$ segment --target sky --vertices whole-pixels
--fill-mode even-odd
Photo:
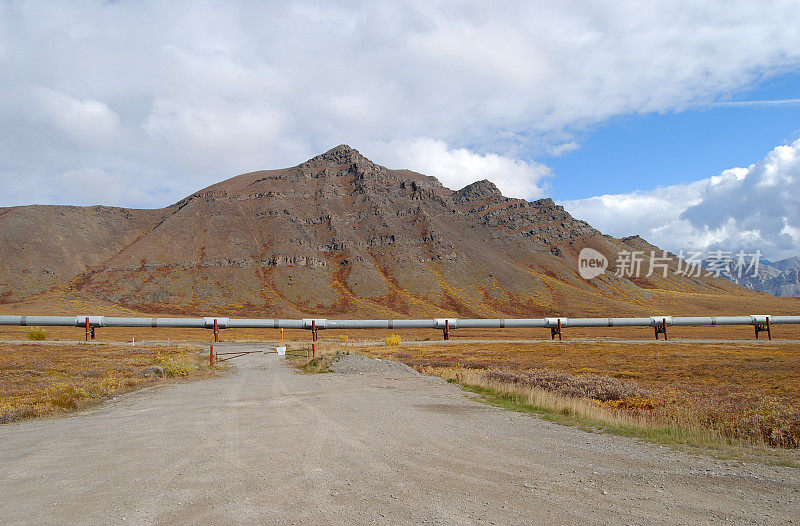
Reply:
[[[423,171],[455,190],[479,179],[490,179],[508,196],[530,199],[552,197],[575,216],[614,236],[638,234],[667,250],[759,250],[772,260],[800,254],[800,28],[800,5],[795,0],[750,2],[530,1],[494,3],[461,1],[363,2],[174,1],[0,1],[0,205],[57,204],[163,207],[207,185],[247,171],[293,166],[338,144],[347,143],[381,165]]]

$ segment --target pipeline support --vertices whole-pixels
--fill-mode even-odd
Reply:
[[[755,334],[755,338],[758,339],[761,332],[767,332],[768,340],[772,341],[771,333],[770,318],[767,316],[765,324],[761,324],[757,323],[754,326]]]
[[[560,317],[557,321],[557,326],[555,327],[551,327],[551,340],[554,340],[557,335],[559,340],[559,341],[563,341],[562,332],[562,323]]]
[[[659,338],[659,334],[664,334],[664,340],[666,341],[668,340],[667,327],[667,322],[665,317],[661,323],[654,326],[655,339],[658,340]]]

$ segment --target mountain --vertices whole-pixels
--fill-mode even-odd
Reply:
[[[785,259],[774,262],[766,261],[765,262],[767,265],[780,271],[795,270],[800,270],[800,257],[790,257]]]
[[[762,260],[758,268],[757,275],[753,276],[751,271],[740,276],[734,271],[729,277],[733,282],[750,289],[768,293],[775,296],[784,297],[800,297],[800,257],[791,257],[775,262],[771,262],[767,260]]]
[[[765,298],[724,279],[670,275],[615,276],[619,254],[662,252],[639,237],[615,239],[572,217],[550,199],[529,201],[504,197],[492,183],[484,179],[453,192],[432,177],[407,170],[393,170],[377,165],[343,144],[292,168],[246,173],[205,188],[164,209],[140,210],[110,207],[26,206],[0,209],[0,300],[8,310],[36,299],[42,305],[66,299],[84,304],[95,300],[140,312],[186,314],[218,312],[234,316],[347,316],[392,317],[456,315],[461,317],[571,315],[629,315],[665,312],[739,311],[742,298]],[[578,275],[577,255],[586,246],[609,257],[610,270],[589,282]],[[640,264],[647,270],[650,260],[646,256]]]

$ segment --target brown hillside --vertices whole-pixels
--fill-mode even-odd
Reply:
[[[92,300],[140,312],[181,313],[225,312],[235,316],[350,316],[395,317],[454,315],[462,317],[517,317],[551,315],[626,315],[650,313],[741,312],[743,299],[748,307],[765,305],[773,313],[796,310],[797,302],[781,301],[717,278],[620,279],[610,272],[588,283],[577,275],[576,255],[585,246],[596,248],[613,260],[619,250],[650,250],[651,246],[639,238],[620,240],[604,235],[547,199],[532,202],[504,197],[490,181],[480,181],[453,192],[434,178],[406,170],[391,170],[375,164],[344,144],[293,168],[243,174],[204,189],[162,210],[133,210],[103,207],[30,206],[0,209],[0,295],[6,303],[31,302],[38,293],[37,305],[61,298]]]

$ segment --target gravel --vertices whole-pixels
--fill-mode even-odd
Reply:
[[[401,375],[420,375],[417,371],[403,363],[387,360],[369,358],[363,355],[345,352],[339,354],[337,358],[333,361],[330,367],[332,372],[342,374],[378,374]]]

